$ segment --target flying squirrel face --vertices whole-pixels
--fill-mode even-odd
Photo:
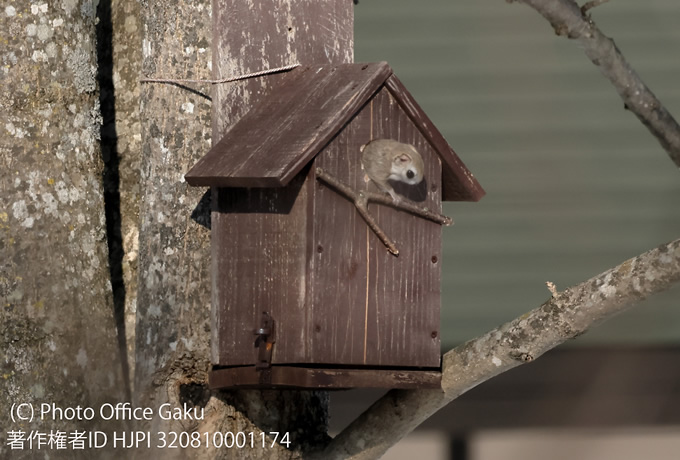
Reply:
[[[390,194],[395,201],[399,202],[400,198],[388,181],[391,180],[413,185],[420,183],[424,177],[424,164],[422,158],[414,146],[389,139],[376,139],[365,144],[359,149],[362,153],[362,166],[368,177],[383,191]]]
[[[422,158],[415,148],[409,144],[401,144],[401,151],[396,153],[392,161],[389,178],[398,181],[413,185],[420,183],[423,179],[424,175],[424,164]]]

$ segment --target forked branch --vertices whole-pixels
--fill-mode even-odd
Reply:
[[[634,113],[637,117],[657,139],[675,164],[680,168],[680,126],[660,101],[645,84],[627,61],[612,39],[604,35],[586,11],[603,2],[599,1],[586,3],[582,9],[574,0],[509,0],[507,1],[524,3],[534,9],[550,22],[556,34],[578,40],[583,48],[587,56],[613,85],[624,103],[624,107]]]
[[[368,210],[368,202],[373,202],[382,204],[402,210],[429,220],[439,224],[447,226],[453,224],[452,219],[443,215],[418,206],[406,200],[394,201],[390,196],[385,194],[366,191],[358,191],[354,189],[318,167],[315,171],[317,179],[321,180],[352,201],[359,213],[371,229],[393,255],[398,256],[399,252],[395,244],[386,234],[377,223]]]

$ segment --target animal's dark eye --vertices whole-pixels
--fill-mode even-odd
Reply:
[[[415,173],[411,170],[407,170],[406,174],[407,178],[412,179],[415,175]]]

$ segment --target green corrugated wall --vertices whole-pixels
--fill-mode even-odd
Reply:
[[[541,304],[549,295],[544,281],[554,281],[561,290],[661,243],[680,237],[680,173],[651,135],[624,106],[613,89],[575,43],[556,36],[545,19],[526,6],[498,0],[362,0],[355,8],[355,61],[387,61],[488,192],[480,203],[446,203],[446,210],[457,223],[444,231],[442,338],[446,347],[474,337]],[[676,117],[680,117],[680,0],[614,0],[591,11],[596,23],[612,38],[645,81]],[[578,339],[574,344],[680,344],[680,288],[654,298]]]

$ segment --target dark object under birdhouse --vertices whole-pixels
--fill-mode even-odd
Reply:
[[[254,106],[185,176],[190,185],[212,187],[212,369],[209,382],[212,388],[266,387],[348,388],[352,387],[437,388],[440,384],[440,331],[441,225],[435,221],[443,200],[478,201],[485,192],[385,62],[297,68],[282,78],[281,84]],[[363,146],[374,139],[391,139],[414,147],[422,158],[424,179],[415,185],[391,181],[396,200],[365,178],[361,160]],[[378,228],[397,250],[398,256],[390,252],[367,218]],[[359,212],[351,196],[360,200],[368,199],[368,218]]]

